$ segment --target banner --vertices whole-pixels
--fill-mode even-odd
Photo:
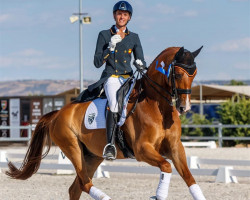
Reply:
[[[37,124],[42,115],[42,100],[40,99],[32,99],[31,102],[31,123],[33,124]]]
[[[1,99],[0,102],[0,125],[4,126],[8,126],[9,124],[9,103],[8,99]],[[0,129],[0,137],[9,137],[9,130],[7,129]]]
[[[10,99],[9,102],[10,121],[10,126],[11,126],[15,127],[20,126],[20,99],[16,98],[18,99]],[[20,129],[10,129],[10,138],[19,138],[20,136]]]
[[[53,111],[53,103],[52,98],[44,98],[43,101],[43,114],[46,114],[52,111]]]
[[[60,110],[64,105],[64,98],[54,98],[54,110]]]

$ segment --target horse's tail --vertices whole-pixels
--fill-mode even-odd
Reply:
[[[14,164],[10,162],[8,163],[9,171],[6,172],[7,175],[11,177],[11,178],[24,180],[29,178],[30,177],[35,173],[36,173],[40,166],[41,161],[49,152],[52,142],[49,133],[49,124],[54,117],[57,112],[58,111],[53,111],[43,116],[39,121],[32,136],[29,146],[22,164],[20,168],[18,170],[17,168]],[[43,149],[46,144],[47,144],[47,148],[45,152],[43,154]]]

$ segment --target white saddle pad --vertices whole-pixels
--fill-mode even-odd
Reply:
[[[105,110],[107,102],[107,99],[102,99],[98,98],[91,102],[86,111],[85,116],[84,122],[87,129],[105,129],[106,127],[106,123]],[[124,104],[123,108],[122,115],[119,122],[118,121],[118,126],[122,126],[124,123],[126,119],[126,115],[127,111],[126,110],[130,94],[135,84],[135,79],[134,79],[128,92],[124,99],[123,106]]]
[[[91,103],[88,107],[86,112],[84,121],[85,123],[85,127],[88,129],[99,129],[106,128],[106,127],[105,108],[107,103],[107,99],[102,99],[98,98],[91,102]]]

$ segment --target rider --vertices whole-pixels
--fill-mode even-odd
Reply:
[[[128,30],[127,25],[130,20],[132,16],[133,10],[131,5],[126,1],[119,1],[114,5],[113,10],[113,16],[116,24],[112,26],[109,30],[104,30],[100,32],[98,36],[95,54],[94,59],[94,65],[99,69],[105,62],[106,65],[100,80],[96,83],[94,87],[98,87],[102,84],[104,84],[104,88],[107,98],[109,106],[107,113],[106,122],[107,145],[104,148],[103,157],[108,160],[114,160],[116,157],[116,151],[114,138],[117,127],[118,109],[118,104],[116,95],[118,90],[133,73],[131,66],[131,52],[134,56],[136,67],[143,68],[146,64],[144,58],[142,47],[138,35]]]

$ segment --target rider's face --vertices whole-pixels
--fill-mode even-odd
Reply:
[[[130,19],[130,15],[128,11],[117,10],[114,14],[114,20],[115,18],[117,28],[125,27]]]

